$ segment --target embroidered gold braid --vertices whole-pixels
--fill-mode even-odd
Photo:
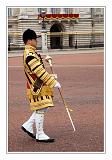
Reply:
[[[40,63],[39,59],[38,59],[34,57],[34,59],[32,59],[29,63],[28,61],[28,65],[29,65],[32,72],[36,74],[38,78],[39,78],[47,85],[52,88],[56,83],[57,81],[53,78],[55,77],[51,76],[43,67],[41,63],[40,65]]]
[[[49,74],[45,69],[43,66],[42,61],[41,63],[40,58],[35,52],[35,48],[31,46],[25,46],[24,57],[24,63],[25,71],[29,73],[27,74],[35,74],[36,76],[42,80],[44,85],[43,85],[41,90],[39,94],[37,95],[33,95],[31,91],[31,88],[28,88],[27,91],[27,96],[30,102],[30,106],[31,110],[36,110],[48,107],[52,107],[54,106],[53,103],[52,99],[53,95],[53,93],[52,89],[57,82],[54,78],[54,77]],[[31,86],[30,84],[29,86]]]

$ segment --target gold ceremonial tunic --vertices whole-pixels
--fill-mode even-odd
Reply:
[[[25,48],[23,57],[24,67],[25,74],[27,78],[27,96],[29,100],[30,104],[31,111],[32,110],[36,110],[49,107],[53,107],[54,106],[52,101],[53,95],[52,89],[55,85],[57,82],[54,77],[49,74],[45,69],[43,64],[41,56],[36,53],[36,48],[33,47],[29,45],[26,45]],[[35,94],[35,92],[32,92],[34,85],[34,84],[37,79],[42,82],[40,89],[38,94]]]

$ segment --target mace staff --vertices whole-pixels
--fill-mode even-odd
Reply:
[[[65,100],[63,97],[62,92],[60,88],[58,88],[61,98],[63,102],[64,106],[66,110],[71,123],[73,128],[74,133],[75,131],[76,130],[72,119],[69,111],[73,111],[70,109],[69,109]],[[52,65],[52,58],[50,56],[46,56],[45,60],[49,63],[52,75],[53,74],[54,74],[53,68]]]

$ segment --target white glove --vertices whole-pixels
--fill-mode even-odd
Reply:
[[[61,86],[59,82],[58,81],[54,87],[57,88],[61,88]]]
[[[49,74],[52,76],[56,79],[58,78],[57,75],[58,74]]]
[[[45,62],[48,62],[52,68],[52,57],[50,56],[46,56],[45,60],[47,61]]]

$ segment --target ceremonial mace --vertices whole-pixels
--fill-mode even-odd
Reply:
[[[62,92],[60,88],[58,88],[61,98],[63,102],[64,106],[66,110],[71,123],[73,128],[74,133],[75,131],[76,130],[73,122],[70,114],[71,113],[69,112],[73,110],[69,109],[65,100],[63,97]],[[46,56],[45,60],[49,63],[52,74],[54,74],[52,64],[52,60],[51,56]]]

